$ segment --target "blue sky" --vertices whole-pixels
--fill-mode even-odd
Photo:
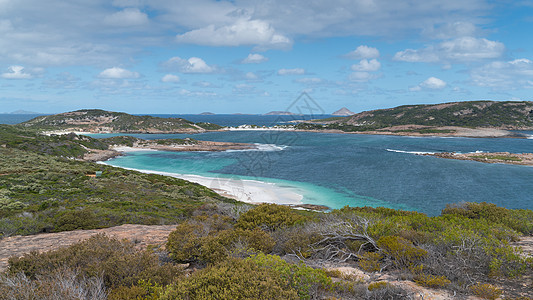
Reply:
[[[0,112],[23,110],[51,113],[87,108],[96,108],[133,113],[200,113],[206,111],[218,113],[263,113],[274,110],[285,110],[304,91],[327,113],[346,107],[355,112],[401,105],[471,100],[532,100],[533,82],[533,1],[435,0],[414,1],[356,0],[303,1],[299,0],[172,1],[164,0],[0,0]]]

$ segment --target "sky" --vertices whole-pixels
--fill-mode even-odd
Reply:
[[[132,113],[188,114],[205,112],[222,113],[263,113],[288,109],[302,95],[310,97],[325,114],[346,107],[354,112],[412,104],[426,104],[472,100],[532,100],[533,82],[533,1],[437,0],[236,0],[232,1],[194,0],[0,0],[0,113],[21,110],[49,113],[56,113],[86,108],[95,108]]]

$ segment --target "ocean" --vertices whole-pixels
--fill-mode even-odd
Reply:
[[[508,208],[533,209],[533,167],[498,164],[488,164],[471,161],[450,160],[416,154],[426,152],[497,152],[504,151],[517,153],[533,152],[533,139],[515,139],[412,137],[304,132],[252,131],[230,131],[198,134],[174,134],[170,135],[138,134],[133,135],[144,139],[177,138],[189,137],[201,140],[255,143],[260,144],[260,151],[190,152],[171,152],[155,151],[133,152],[106,162],[115,166],[172,173],[197,175],[213,178],[264,182],[302,195],[302,203],[320,204],[335,208],[346,206],[379,206],[423,212],[429,215],[438,215],[447,204],[466,202],[490,202]],[[243,124],[274,125],[290,121],[295,116],[209,115],[179,115],[195,122],[211,122],[223,125],[235,126]],[[99,134],[92,137],[106,137],[112,134]],[[532,136],[533,132],[524,132]]]

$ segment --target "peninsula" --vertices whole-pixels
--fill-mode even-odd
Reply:
[[[533,101],[509,101],[505,102],[487,101],[468,101],[466,102],[456,102],[428,105],[409,105],[363,112],[346,117],[334,117],[320,120],[302,121],[296,125],[297,129],[306,130],[330,131],[369,134],[419,136],[479,137],[511,137],[524,138],[525,136],[519,133],[514,132],[510,130],[533,130]]]
[[[162,118],[150,116],[138,116],[120,112],[113,112],[96,109],[83,109],[54,115],[40,116],[28,121],[22,123],[18,125],[28,129],[34,129],[40,131],[50,131],[50,133],[75,132],[100,133],[151,133],[156,134],[179,133],[195,133],[218,130],[223,127],[215,124],[202,122],[196,123],[180,118]]]
[[[533,166],[533,153],[520,153],[498,152],[486,153],[488,152],[474,153],[466,153],[444,152],[440,152],[436,153],[425,153],[421,155],[428,156],[432,156],[441,158],[463,160],[469,160],[481,162],[486,163],[498,163],[520,165],[524,165]]]

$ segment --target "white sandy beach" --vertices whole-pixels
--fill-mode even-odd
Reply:
[[[174,177],[197,183],[209,188],[222,195],[243,202],[256,204],[263,203],[271,203],[287,205],[295,205],[302,204],[303,195],[299,194],[292,189],[285,187],[281,187],[276,184],[253,180],[247,180],[235,178],[213,177],[208,177],[196,175],[173,173],[138,169],[126,168],[124,169],[134,170],[145,173],[152,174],[156,174]],[[98,162],[102,164],[108,164],[104,162]]]

